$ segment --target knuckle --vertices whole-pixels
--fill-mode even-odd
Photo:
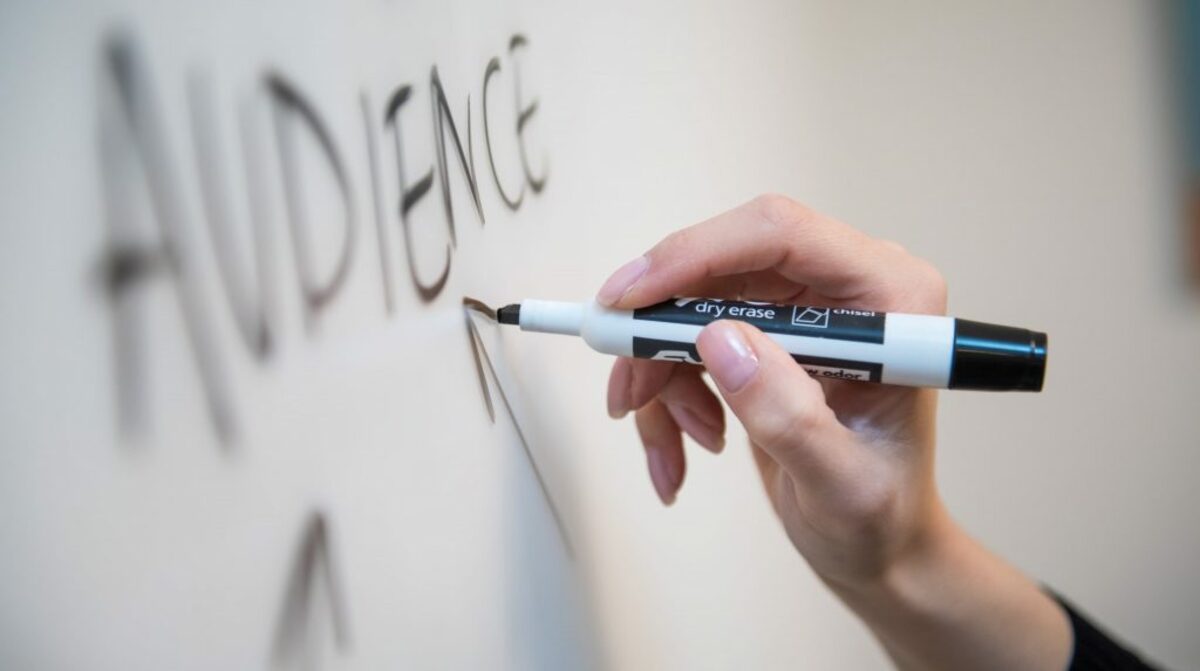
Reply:
[[[856,481],[842,489],[836,500],[831,519],[827,521],[827,530],[845,539],[872,544],[877,544],[887,537],[895,524],[903,504],[901,492],[892,482],[872,483]]]
[[[655,435],[656,426],[654,414],[654,409],[648,404],[640,408],[637,408],[634,413],[635,426],[641,440],[644,444],[648,439],[652,442]]]
[[[665,253],[669,253],[669,250],[678,245],[682,231],[687,229],[677,229],[666,235],[647,252],[647,256],[654,257],[662,256]]]
[[[804,206],[789,197],[775,193],[768,193],[757,196],[752,202],[753,208],[762,220],[776,227],[791,227],[803,222],[811,215],[810,211]]]
[[[667,247],[676,246],[684,242],[688,239],[691,227],[684,227],[673,231],[666,236],[659,245]]]
[[[937,267],[927,260],[912,254],[897,242],[889,240],[878,240],[885,256],[896,259],[895,267],[899,269],[905,281],[898,297],[903,298],[904,302],[914,309],[937,312],[944,310],[948,293],[946,280]]]
[[[848,500],[846,514],[851,524],[862,532],[868,532],[882,526],[886,527],[898,505],[900,497],[897,489],[889,484],[858,487]]]
[[[639,360],[631,363],[629,400],[631,407],[640,408],[654,400],[660,398],[670,382],[677,365],[671,362],[663,361]]]
[[[801,436],[811,433],[819,424],[819,415],[816,409],[800,404],[792,404],[785,411],[776,413],[767,413],[752,431],[754,441],[768,449],[787,448]]]
[[[696,241],[694,226],[675,230],[667,235],[647,253],[647,256],[656,261],[671,260],[681,257],[686,258],[690,255],[690,250]]]
[[[947,282],[943,274],[932,264],[924,260],[920,260],[919,273],[924,293],[934,306],[944,307],[947,300],[948,290]]]

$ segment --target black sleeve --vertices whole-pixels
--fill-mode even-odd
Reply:
[[[1149,664],[1132,651],[1124,647],[1096,626],[1061,596],[1051,593],[1068,615],[1073,633],[1073,650],[1068,671],[1159,671],[1159,667]]]

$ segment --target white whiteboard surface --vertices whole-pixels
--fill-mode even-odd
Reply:
[[[945,3],[731,2],[355,2],[9,2],[0,7],[0,274],[4,324],[0,336],[0,664],[6,668],[589,668],[883,668],[886,660],[864,630],[820,587],[772,519],[739,438],[719,458],[690,449],[689,479],[675,507],[660,509],[630,422],[612,423],[603,412],[606,360],[571,339],[501,332],[477,316],[472,338],[462,300],[586,299],[612,269],[668,233],[769,190],[787,193],[930,258],[948,275],[955,314],[1048,330],[1053,344],[1047,391],[1039,396],[943,395],[939,476],[952,510],[992,546],[1170,666],[1200,663],[1194,629],[1200,537],[1191,534],[1200,390],[1200,318],[1171,282],[1170,136],[1164,131],[1156,12],[1143,3],[1010,3],[990,9]],[[479,188],[478,210],[446,131],[446,182],[439,177],[432,76],[434,66]],[[404,84],[413,88],[398,108],[406,186],[431,171],[430,188],[401,220],[392,102]],[[1138,366],[1108,370],[1128,335],[1110,328],[1110,306],[1122,304],[1146,331]],[[258,264],[265,257],[270,351],[254,337]],[[214,201],[228,206],[229,240],[213,239]],[[144,252],[162,239],[164,217],[175,232],[174,256]],[[135,369],[122,364],[120,338],[134,336]],[[336,291],[322,297],[344,254],[349,257]],[[234,309],[223,283],[236,272],[241,286]],[[453,236],[442,198],[449,183]],[[270,253],[255,258],[255,230]],[[519,208],[504,203],[524,186]]]

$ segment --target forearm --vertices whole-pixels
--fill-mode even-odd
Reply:
[[[1072,638],[1069,620],[1060,606],[1028,578],[970,538],[940,508],[925,537],[917,541],[882,577],[868,585],[829,585],[877,636],[902,671],[997,670],[1064,671],[1070,661]]]

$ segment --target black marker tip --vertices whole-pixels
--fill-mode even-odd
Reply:
[[[497,312],[497,321],[501,324],[519,325],[520,321],[520,304],[512,304],[500,308]]]

